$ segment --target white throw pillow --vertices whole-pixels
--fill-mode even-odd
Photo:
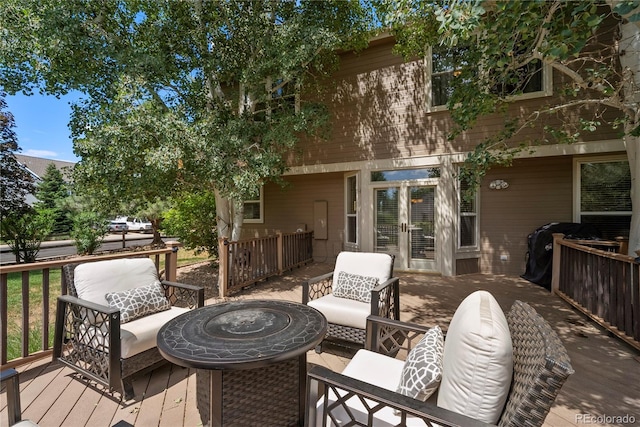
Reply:
[[[442,374],[442,364],[444,339],[440,327],[436,326],[431,328],[409,353],[404,364],[399,384],[396,392],[419,400],[426,401],[436,390],[441,382]]]
[[[446,337],[444,348],[442,381],[439,388],[437,406],[489,423],[496,424],[503,410],[510,387],[513,369],[512,344],[508,325],[503,312],[496,300],[488,291],[476,291],[464,299],[457,309],[451,321]]]
[[[343,271],[340,271],[335,286],[332,291],[333,295],[340,298],[345,298],[368,303],[371,301],[371,291],[378,283],[378,279],[375,277],[362,276],[360,275],[347,273]]]

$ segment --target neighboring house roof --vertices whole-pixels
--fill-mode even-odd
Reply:
[[[64,178],[67,182],[71,180],[71,170],[74,166],[75,162],[57,160],[35,157],[19,154],[14,154],[18,162],[23,165],[39,180],[41,180],[45,174],[49,164],[54,164],[57,169],[61,171]]]

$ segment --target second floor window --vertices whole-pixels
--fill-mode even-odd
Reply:
[[[428,106],[431,111],[445,110],[452,93],[454,79],[461,78],[461,67],[465,67],[472,61],[468,58],[469,48],[461,47],[433,46],[427,62],[427,68],[429,72],[427,97],[428,101]],[[516,96],[521,97],[544,96],[550,92],[550,80],[546,78],[551,71],[538,60],[533,60],[522,67],[500,76],[489,76],[500,82],[486,88],[500,97],[509,97]]]

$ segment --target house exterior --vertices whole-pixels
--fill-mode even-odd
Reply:
[[[601,212],[601,208],[587,206],[585,182],[604,167],[628,167],[625,150],[617,130],[602,128],[586,136],[579,144],[542,146],[517,158],[512,167],[492,169],[484,179],[475,200],[467,201],[461,198],[461,188],[455,173],[473,146],[502,124],[500,116],[487,117],[452,141],[446,139],[452,125],[448,110],[433,101],[438,95],[434,88],[437,67],[422,59],[406,62],[392,52],[394,38],[387,35],[372,40],[368,49],[360,53],[342,53],[340,70],[334,75],[326,99],[333,118],[332,134],[328,140],[305,140],[300,142],[297,156],[291,156],[290,168],[285,177],[287,185],[266,184],[243,226],[244,238],[274,233],[314,230],[314,259],[331,262],[342,250],[387,252],[395,255],[396,270],[432,272],[448,276],[475,272],[514,275],[524,274],[528,245],[528,236],[539,227],[552,222],[593,222],[604,229],[604,237],[612,238],[628,230],[631,211]],[[557,95],[553,90],[563,76],[554,74],[550,68],[543,68],[537,88],[525,94],[512,106],[525,114],[541,102],[547,102]],[[542,128],[530,128],[527,137],[541,134]],[[619,181],[619,187],[629,189],[630,183]]]
[[[41,182],[49,164],[53,164],[62,174],[66,182],[70,182],[71,178],[71,171],[75,164],[74,162],[55,160],[19,154],[15,154],[16,160],[28,170],[32,175],[37,186]],[[26,201],[30,206],[37,201],[36,197],[32,194],[28,194],[26,197]]]

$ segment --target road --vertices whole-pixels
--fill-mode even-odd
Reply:
[[[63,241],[51,241],[43,242],[37,256],[37,260],[72,255],[76,255],[76,248],[73,240],[65,240]],[[124,242],[127,247],[148,245],[152,240],[152,235],[132,232],[130,232],[124,235],[125,239]],[[123,248],[123,236],[120,234],[108,234],[103,243],[97,251],[102,251]],[[0,245],[0,265],[15,263],[15,257],[11,252],[7,245]],[[173,238],[163,238],[163,240],[177,240]]]

